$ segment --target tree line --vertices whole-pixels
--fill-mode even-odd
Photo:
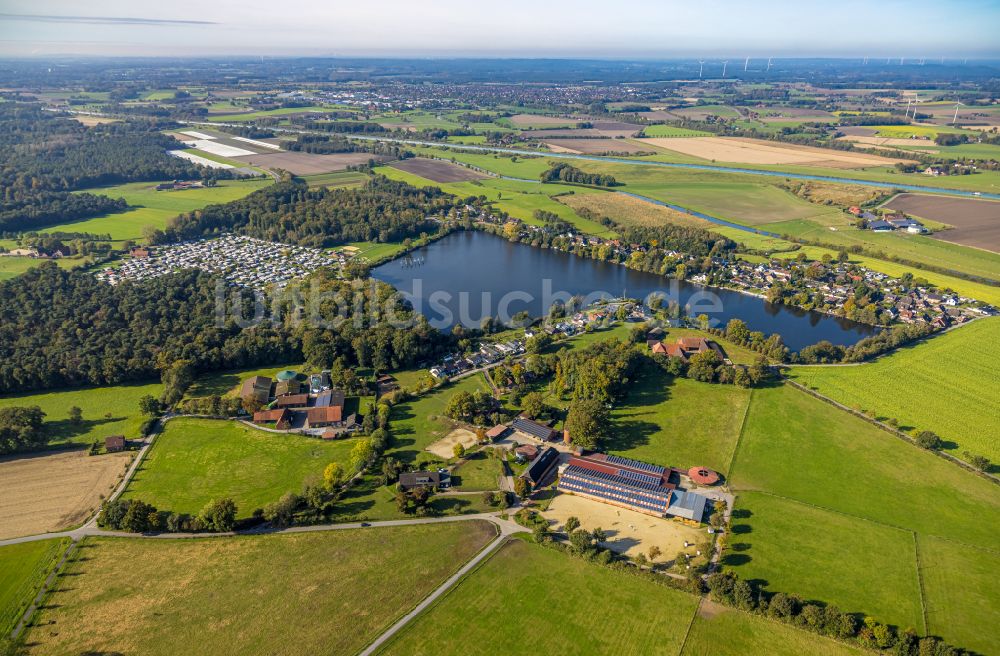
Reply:
[[[587,173],[564,162],[556,162],[549,169],[540,174],[540,178],[543,183],[563,182],[608,187],[617,186],[621,184],[611,175],[605,174]]]
[[[242,199],[222,205],[214,205],[175,217],[164,232],[152,235],[154,243],[166,243],[234,232],[266,240],[323,248],[356,241],[391,242],[416,237],[425,232],[434,232],[437,225],[426,217],[446,214],[454,205],[455,199],[435,188],[428,187],[420,189],[381,176],[377,176],[358,188],[311,189],[302,181],[288,180],[253,193]]]

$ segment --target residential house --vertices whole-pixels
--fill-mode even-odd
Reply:
[[[105,451],[109,453],[125,451],[126,443],[124,435],[114,435],[106,437],[105,442]]]
[[[266,404],[270,398],[272,379],[265,376],[254,376],[243,382],[240,395],[243,400],[254,400],[262,404]]]
[[[430,471],[417,471],[413,472],[404,472],[400,474],[398,484],[399,488],[404,491],[419,487],[428,487],[436,490],[440,486],[441,480],[441,476],[438,472]]]

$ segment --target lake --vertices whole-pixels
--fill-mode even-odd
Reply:
[[[770,303],[761,298],[723,289],[710,288],[552,250],[511,242],[492,234],[476,231],[459,231],[372,270],[372,276],[390,284],[405,294],[413,304],[437,328],[448,329],[457,324],[478,328],[483,317],[498,316],[504,321],[523,309],[534,317],[546,315],[552,303],[578,295],[591,301],[603,298],[625,296],[644,299],[651,293],[660,293],[686,307],[690,316],[707,314],[716,326],[723,326],[730,318],[741,318],[753,330],[779,334],[793,351],[825,339],[838,345],[849,345],[877,331],[873,327],[828,315]]]

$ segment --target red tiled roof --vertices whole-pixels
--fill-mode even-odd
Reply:
[[[325,407],[316,407],[307,409],[307,419],[310,424],[338,422],[342,420],[342,406],[329,406]]]

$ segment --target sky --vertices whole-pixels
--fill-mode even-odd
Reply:
[[[819,56],[994,57],[1000,54],[1000,0],[841,0],[832,3],[809,0],[501,0],[494,2],[467,0],[172,0],[152,3],[148,0],[0,0],[0,56],[38,56],[72,54],[131,56],[267,55],[274,56],[441,56],[669,58],[675,56]]]

